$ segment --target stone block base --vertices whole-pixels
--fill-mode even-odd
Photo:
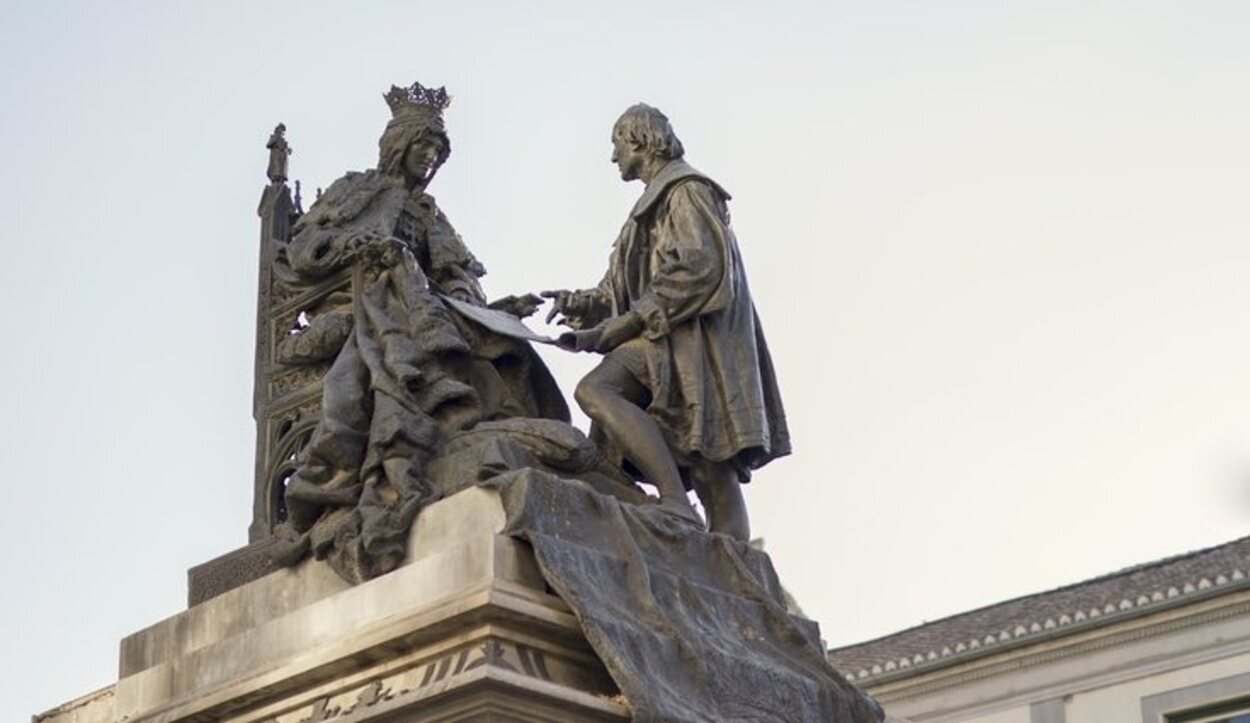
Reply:
[[[410,535],[408,560],[396,571],[352,588],[322,563],[311,559],[292,569],[280,570],[219,595],[123,640],[119,680],[114,686],[34,718],[41,723],[165,723],[200,721],[251,723],[506,721],[628,721],[631,713],[567,607],[548,591],[527,545],[500,534],[505,517],[496,492],[475,487],[423,509]]]

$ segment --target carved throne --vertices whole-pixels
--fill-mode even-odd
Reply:
[[[264,189],[258,210],[261,221],[259,252],[253,411],[256,427],[256,441],[253,516],[249,529],[249,542],[256,543],[270,537],[275,526],[286,519],[284,496],[286,484],[296,469],[296,460],[309,441],[320,416],[323,379],[340,345],[320,354],[303,354],[292,350],[295,341],[310,330],[311,326],[327,319],[326,311],[340,306],[352,293],[351,271],[346,269],[325,279],[313,287],[288,285],[275,272],[275,260],[285,253],[293,225],[302,214],[298,181],[294,198],[285,176],[285,156],[276,164],[274,154],[290,153],[283,139],[281,148],[275,149],[271,140],[270,184]]]
[[[287,285],[275,272],[275,260],[284,254],[295,223],[303,213],[298,181],[293,192],[287,181],[287,157],[291,151],[284,138],[285,127],[279,125],[269,142],[269,184],[264,187],[258,209],[261,224],[259,244],[253,406],[256,434],[252,520],[248,529],[248,545],[188,570],[188,605],[194,605],[276,570],[270,556],[274,527],[286,518],[284,487],[296,467],[296,461],[308,442],[320,418],[322,380],[335,354],[314,355],[291,353],[293,342],[305,335],[327,308],[351,293],[352,283],[350,270],[332,275],[313,287]]]

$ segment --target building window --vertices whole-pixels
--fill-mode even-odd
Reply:
[[[1215,706],[1208,706],[1202,709],[1170,714],[1166,717],[1167,723],[1250,723],[1250,701],[1244,700]]]
[[[1250,672],[1237,675],[1209,681],[1177,689],[1162,692],[1142,698],[1142,723],[1250,723]]]

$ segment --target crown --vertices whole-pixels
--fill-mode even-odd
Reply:
[[[432,112],[436,115],[441,115],[442,111],[450,105],[451,98],[444,87],[434,88],[427,88],[415,81],[410,87],[405,88],[394,86],[383,96],[391,110],[393,119],[412,113],[420,113],[424,114]]]

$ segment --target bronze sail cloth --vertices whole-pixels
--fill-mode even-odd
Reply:
[[[507,516],[505,532],[531,543],[545,580],[576,615],[591,646],[629,702],[635,723],[877,723],[884,717],[879,704],[850,683],[827,662],[816,624],[788,613],[779,580],[767,555],[727,536],[707,533],[673,521],[655,506],[629,504],[540,471],[522,470],[503,475],[486,484],[499,488]]]

